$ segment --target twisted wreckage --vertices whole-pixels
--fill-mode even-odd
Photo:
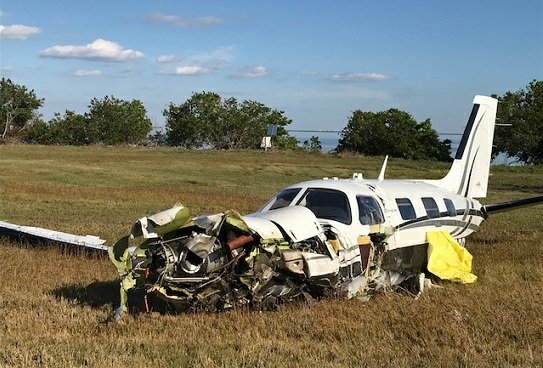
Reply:
[[[388,288],[400,288],[418,296],[424,288],[426,275],[432,274],[440,278],[466,283],[475,282],[476,276],[471,273],[471,255],[460,244],[482,224],[489,214],[543,202],[543,196],[511,202],[482,206],[475,198],[485,197],[487,192],[497,99],[477,95],[464,134],[449,173],[441,180],[385,180],[386,158],[378,180],[365,180],[359,172],[350,179],[327,178],[299,183],[283,189],[253,214],[240,216],[235,210],[209,216],[190,217],[187,209],[180,205],[166,211],[138,220],[129,234],[108,250],[110,257],[117,267],[121,280],[121,304],[117,316],[126,311],[127,291],[139,284],[144,286],[147,295],[154,295],[179,310],[194,309],[222,310],[238,305],[249,305],[264,309],[299,297],[314,298],[330,295],[367,298],[375,291]],[[143,239],[137,247],[130,248],[130,240],[137,238]]]
[[[319,298],[325,296],[337,296],[367,298],[376,291],[389,288],[399,288],[418,296],[424,288],[426,276],[431,274],[440,278],[466,283],[475,282],[476,276],[471,273],[471,255],[461,246],[491,213],[542,203],[543,196],[484,206],[475,199],[486,197],[497,102],[491,97],[477,96],[450,172],[441,180],[384,180],[386,159],[378,179],[369,181],[356,172],[351,179],[326,178],[298,183],[283,189],[255,213],[243,216],[232,210],[208,216],[192,217],[183,205],[137,220],[129,234],[109,248],[97,237],[81,237],[38,228],[26,227],[0,222],[0,233],[32,240],[42,240],[108,252],[119,273],[121,281],[121,305],[115,314],[118,319],[128,310],[128,291],[139,287],[145,290],[145,305],[150,308],[150,299],[159,299],[175,310],[221,310],[244,305],[265,309],[299,298]]]
[[[126,311],[127,290],[139,284],[145,285],[146,294],[152,294],[165,301],[177,310],[197,309],[218,310],[244,305],[267,309],[279,303],[293,300],[299,297],[318,297],[326,295],[344,295],[348,297],[376,288],[380,274],[380,261],[384,249],[386,236],[383,232],[359,237],[359,244],[352,245],[335,227],[328,225],[322,226],[312,210],[301,206],[286,207],[252,216],[240,216],[235,210],[213,215],[189,218],[188,208],[179,205],[150,217],[144,217],[135,223],[129,236],[121,239],[108,251],[121,276],[121,308],[119,314]],[[144,240],[135,248],[129,249],[129,238],[140,237]]]

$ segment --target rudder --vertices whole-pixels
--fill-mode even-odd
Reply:
[[[490,97],[477,95],[473,101],[473,107],[467,124],[451,168],[448,173],[443,179],[435,181],[433,183],[453,193],[472,198],[481,198],[486,197],[487,191],[494,132],[497,107],[497,99]]]

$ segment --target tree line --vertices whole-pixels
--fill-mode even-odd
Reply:
[[[16,140],[31,144],[60,145],[123,144],[137,145],[149,143],[194,149],[202,148],[221,149],[256,149],[260,147],[261,139],[268,134],[268,126],[276,126],[276,134],[273,138],[274,148],[320,152],[323,148],[318,137],[314,136],[301,144],[286,129],[293,122],[284,113],[253,100],[238,101],[234,98],[223,98],[215,92],[197,92],[180,104],[171,102],[162,112],[165,119],[165,133],[157,132],[151,135],[152,123],[142,102],[136,99],[129,101],[106,95],[102,99],[93,98],[88,105],[88,111],[82,114],[67,109],[63,114],[57,113],[47,122],[42,119],[38,111],[45,101],[36,95],[35,91],[4,78],[0,80],[0,140]],[[353,152],[368,155],[387,155],[409,159],[450,160],[451,140],[440,140],[438,133],[433,129],[429,118],[419,123],[407,112],[392,108],[386,111],[376,112],[357,110],[348,118],[346,126],[341,132],[336,152]],[[533,80],[526,88],[499,96],[498,115],[499,122],[512,124],[510,129],[496,129],[494,154],[505,153],[527,163],[534,164],[543,164],[543,81]]]
[[[511,157],[516,157],[522,162],[529,164],[543,165],[543,81],[532,80],[525,89],[521,89],[514,92],[509,91],[500,96],[494,94],[492,97],[498,98],[497,122],[504,125],[496,128],[494,141],[495,149],[493,152],[494,156],[501,153],[504,153]]]
[[[282,148],[295,148],[297,144],[295,138],[289,135],[286,128],[292,121],[284,115],[283,111],[272,109],[257,101],[247,100],[239,102],[234,98],[222,99],[219,94],[211,92],[202,92],[193,94],[187,101],[178,105],[172,103],[162,112],[165,118],[166,134],[166,141],[169,145],[187,148],[198,148],[207,147],[217,149],[255,149],[260,147],[262,137],[267,135],[268,126],[273,125],[277,127],[274,144]]]

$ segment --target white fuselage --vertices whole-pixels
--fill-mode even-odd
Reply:
[[[339,229],[352,244],[357,244],[359,236],[374,233],[386,233],[390,235],[387,241],[390,250],[425,245],[427,232],[437,230],[447,230],[456,240],[461,240],[477,230],[487,216],[480,203],[472,198],[484,198],[487,191],[494,130],[497,107],[497,99],[485,96],[475,96],[472,109],[459,146],[450,169],[446,176],[438,180],[383,180],[387,159],[377,180],[363,180],[361,174],[355,173],[352,179],[328,179],[307,181],[285,188],[258,211],[265,212],[284,207],[297,205],[309,208],[315,215],[323,226],[329,225]]]
[[[478,201],[452,193],[424,181],[414,180],[391,180],[337,179],[310,180],[290,186],[280,192],[260,209],[259,212],[266,212],[277,208],[300,205],[311,209],[323,226],[329,225],[335,227],[353,244],[357,244],[358,237],[376,232],[391,232],[388,242],[390,250],[400,248],[426,244],[426,232],[437,230],[446,230],[456,239],[461,240],[477,230],[485,218]],[[277,201],[282,197],[289,197],[281,203]],[[310,195],[314,197],[310,202]]]

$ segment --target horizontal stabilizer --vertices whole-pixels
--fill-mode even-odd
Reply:
[[[103,240],[98,237],[89,235],[85,236],[80,236],[36,227],[15,225],[7,222],[0,221],[0,236],[5,236],[14,239],[28,242],[32,244],[52,244],[64,247],[81,247],[87,250],[102,252],[107,252],[108,246],[105,245],[105,240]]]
[[[483,207],[483,212],[488,214],[501,212],[520,208],[524,207],[533,206],[538,204],[543,203],[543,195],[538,196],[524,199],[510,201],[487,205]]]

